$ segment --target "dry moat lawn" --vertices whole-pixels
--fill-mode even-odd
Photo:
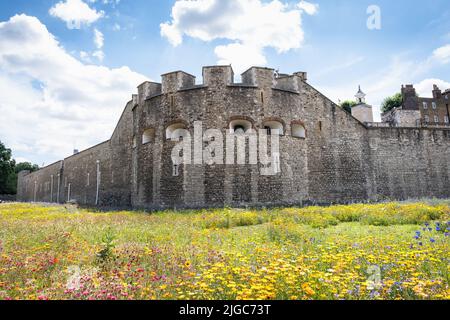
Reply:
[[[56,206],[21,204],[0,204],[0,299],[450,299],[449,231],[450,209],[448,201],[431,201],[426,203],[389,203],[385,204],[281,209],[250,211],[230,209],[149,214],[136,212],[99,213]]]

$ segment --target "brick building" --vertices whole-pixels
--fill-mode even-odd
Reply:
[[[401,108],[394,109],[382,115],[383,122],[391,123],[394,126],[450,126],[450,88],[443,92],[439,89],[437,85],[433,85],[432,96],[430,98],[418,96],[413,85],[402,86],[401,92],[403,103]]]
[[[418,103],[421,115],[421,119],[422,123],[428,124],[441,125],[449,125],[450,113],[450,88],[443,92],[434,84],[432,94],[432,98],[426,98],[418,97]]]

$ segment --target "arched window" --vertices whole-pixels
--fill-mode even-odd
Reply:
[[[301,123],[293,123],[291,127],[292,135],[293,137],[305,139],[306,137],[306,131],[305,126]]]
[[[284,127],[282,123],[278,121],[274,120],[270,120],[272,121],[265,121],[263,124],[264,129],[266,130],[268,135],[271,135],[276,133],[277,131],[279,135],[283,135],[284,133]]]
[[[155,130],[153,129],[149,129],[145,130],[142,136],[142,144],[145,144],[150,143],[154,141],[155,134]]]
[[[241,134],[245,134],[248,130],[252,129],[252,124],[250,121],[242,119],[237,119],[239,120],[234,120],[230,122],[230,128],[229,126],[230,132],[230,133]]]
[[[189,133],[186,128],[185,124],[181,122],[178,122],[167,127],[166,132],[166,139],[169,140],[178,140],[183,138],[187,136]]]

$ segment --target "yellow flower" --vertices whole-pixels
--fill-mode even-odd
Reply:
[[[311,296],[315,294],[315,292],[310,286],[308,283],[304,283],[302,286],[303,291],[309,296]]]

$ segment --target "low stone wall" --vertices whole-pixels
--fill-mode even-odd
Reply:
[[[0,195],[0,201],[5,202],[12,202],[16,201],[16,195]]]

